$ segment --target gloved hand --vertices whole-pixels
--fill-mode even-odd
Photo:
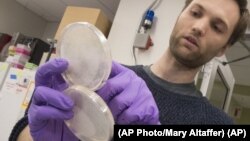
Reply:
[[[131,70],[113,61],[110,77],[106,82],[102,88],[97,91],[97,92],[104,100],[108,105],[113,115],[114,119],[117,124],[160,124],[159,119],[159,112],[157,106],[153,97],[145,82],[139,77]]]
[[[34,141],[79,141],[68,128],[64,122],[64,120],[67,120],[73,117],[73,113],[72,111],[74,104],[72,100],[66,95],[60,92],[68,87],[61,75],[61,73],[67,69],[68,63],[65,59],[55,59],[48,62],[42,66],[38,69],[35,78],[35,82],[36,86],[32,101],[28,111],[28,115],[30,131],[32,137]]]

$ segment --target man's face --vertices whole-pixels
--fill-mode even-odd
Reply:
[[[180,15],[173,30],[170,40],[170,50],[172,54],[173,54],[177,61],[189,68],[196,68],[201,66],[213,58],[213,57],[222,55],[227,47],[227,43],[239,19],[239,10],[238,6],[236,2],[232,0],[194,0]]]

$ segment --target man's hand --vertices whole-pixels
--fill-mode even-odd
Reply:
[[[113,61],[112,66],[112,70],[109,78],[101,89],[100,88],[97,92],[104,100],[108,105],[110,109],[117,124],[160,124],[159,119],[159,112],[156,104],[152,94],[148,88],[145,82],[139,77],[131,70]]]
[[[37,71],[35,79],[36,87],[28,113],[30,131],[32,138],[36,141],[76,141],[78,140],[68,128],[64,122],[64,120],[67,120],[73,117],[73,113],[72,111],[74,104],[72,100],[66,95],[62,91],[67,88],[67,85],[60,74],[65,71],[68,66],[68,61],[61,59],[55,59],[48,62],[39,68]]]

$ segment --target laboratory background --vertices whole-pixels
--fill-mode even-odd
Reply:
[[[148,65],[154,62],[164,51],[168,44],[169,37],[175,21],[184,4],[184,0],[172,1],[174,0],[0,0],[0,114],[0,140],[7,140],[10,133],[14,125],[23,115],[31,98],[34,88],[34,77],[37,67],[54,57],[58,39],[63,28],[71,23],[83,21],[88,22],[94,25],[106,36],[112,59],[120,63],[130,65],[139,64]],[[203,95],[207,97],[212,104],[223,110],[234,119],[236,124],[250,124],[250,28],[245,32],[245,38],[235,44],[228,50],[224,56],[214,59],[202,67],[199,73],[196,77],[196,85],[201,91]],[[141,25],[146,22],[147,24],[146,30],[142,30]]]

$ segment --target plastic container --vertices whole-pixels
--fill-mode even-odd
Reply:
[[[68,69],[63,73],[64,78],[68,83],[70,85],[68,89],[63,92],[68,95],[73,99],[75,103],[74,112],[74,116],[71,120],[65,121],[69,128],[80,140],[85,141],[106,141],[110,140],[113,136],[113,130],[114,120],[111,112],[106,104],[99,95],[94,92],[100,88],[105,82],[107,80],[111,70],[111,65],[112,63],[111,58],[107,44],[106,45],[107,41],[104,35],[94,26],[88,23],[84,22],[79,22],[70,24],[64,28],[60,37],[59,36],[58,45],[56,49],[56,53],[59,57],[67,59],[69,63]]]
[[[21,54],[25,54],[23,55],[29,56],[31,52],[31,50],[28,46],[21,44],[17,44],[16,49],[15,47],[15,52]]]

